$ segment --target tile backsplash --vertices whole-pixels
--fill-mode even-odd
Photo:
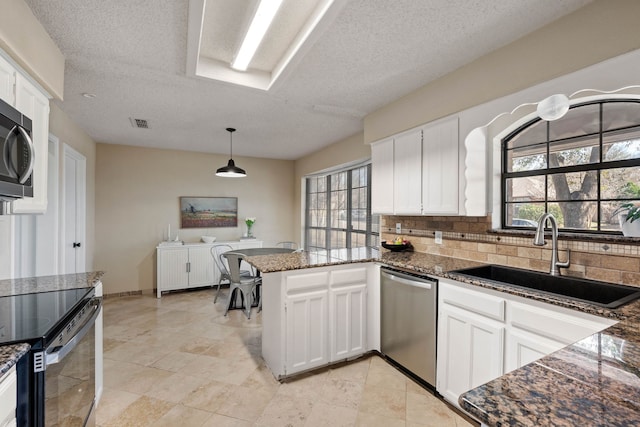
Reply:
[[[533,245],[533,232],[506,234],[491,231],[491,217],[438,217],[406,216],[381,216],[381,240],[391,240],[398,235],[395,231],[396,223],[401,223],[403,232],[399,235],[410,241],[417,252],[449,256],[483,262],[548,272],[551,258],[550,242],[542,248]],[[574,238],[568,239],[561,236],[559,240],[559,259],[565,261],[567,248],[571,251],[569,268],[560,270],[566,275],[629,285],[640,286],[640,244],[636,241],[628,243],[619,238],[608,239],[602,238]],[[435,244],[434,231],[442,231],[443,239],[442,244]]]

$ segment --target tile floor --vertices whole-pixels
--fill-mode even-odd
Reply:
[[[248,320],[239,310],[231,311],[228,317],[223,316],[224,299],[213,305],[213,289],[167,294],[159,300],[149,295],[106,299],[104,306],[104,392],[96,414],[98,426],[214,426],[218,427],[237,426],[467,426],[471,425],[441,401],[406,377],[379,357],[371,356],[282,383],[276,381],[261,359],[261,315],[254,309],[252,319]]]

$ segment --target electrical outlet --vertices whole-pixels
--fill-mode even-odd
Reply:
[[[396,223],[396,234],[401,234],[402,230],[402,224],[400,223]]]
[[[442,244],[442,231],[435,231],[435,243],[438,244]]]

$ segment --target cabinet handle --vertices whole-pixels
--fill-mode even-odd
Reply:
[[[186,270],[188,274],[190,271],[190,262],[187,262],[187,270]]]

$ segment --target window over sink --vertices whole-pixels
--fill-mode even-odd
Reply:
[[[306,177],[305,218],[305,249],[310,251],[363,248],[377,248],[379,244],[379,215],[371,215],[371,163],[363,165],[354,166],[322,174]]]
[[[501,176],[502,204],[502,228],[532,229],[537,226],[537,220],[544,211],[554,214],[562,231],[618,234],[620,230],[620,222],[615,210],[625,203],[640,203],[640,99],[608,99],[574,104],[567,114],[559,120],[547,121],[537,118],[525,124],[502,139],[502,172]]]

